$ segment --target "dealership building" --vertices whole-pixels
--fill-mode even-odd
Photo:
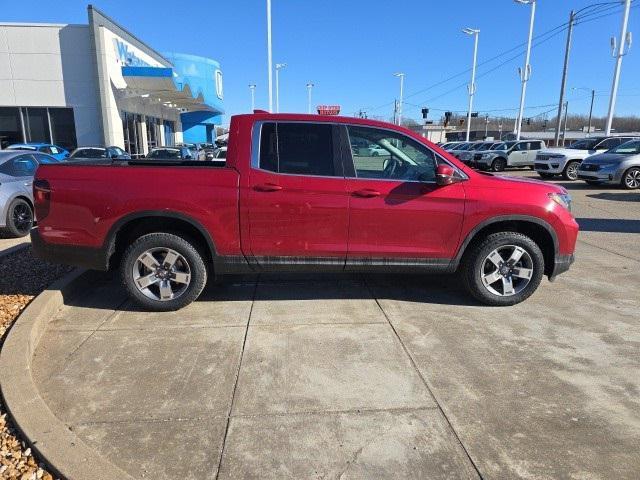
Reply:
[[[67,148],[90,145],[113,145],[122,147],[132,154],[144,155],[154,146],[181,143],[212,142],[224,111],[222,74],[219,63],[209,58],[180,53],[160,53],[126,30],[94,7],[88,6],[88,24],[56,24],[0,23],[0,144],[3,148],[13,143],[28,142],[44,142],[58,144]]]

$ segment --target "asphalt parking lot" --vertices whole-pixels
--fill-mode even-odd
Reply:
[[[52,412],[93,448],[133,476],[162,479],[241,478],[345,478],[636,479],[640,470],[640,223],[640,193],[559,181],[574,195],[574,213],[581,226],[575,266],[551,284],[547,280],[527,302],[510,308],[491,308],[474,303],[459,287],[455,277],[341,276],[324,275],[237,277],[220,286],[210,285],[198,302],[176,313],[142,313],[131,307],[114,278],[96,273],[83,295],[69,301],[51,322],[34,359],[33,374],[38,390]],[[536,178],[529,170],[507,173]]]

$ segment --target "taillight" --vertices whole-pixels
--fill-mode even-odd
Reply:
[[[50,184],[45,180],[39,179],[34,181],[33,185],[33,189],[35,208],[35,215],[37,220],[40,221],[44,219],[48,215],[50,207],[50,197],[51,193]]]

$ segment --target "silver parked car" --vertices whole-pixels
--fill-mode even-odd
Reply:
[[[6,236],[19,237],[28,235],[33,225],[34,221],[32,183],[38,164],[43,163],[56,163],[60,161],[53,157],[42,153],[29,153],[17,150],[5,150],[0,152],[0,233]]]
[[[584,159],[578,168],[578,178],[584,180],[589,184],[595,185],[606,183],[617,184],[627,189],[636,189],[640,188],[640,140],[632,140],[606,151],[605,153],[593,155]]]

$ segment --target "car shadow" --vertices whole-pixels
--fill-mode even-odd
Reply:
[[[640,220],[626,219],[613,219],[591,218],[576,218],[581,231],[596,232],[619,233],[640,233]]]
[[[601,192],[603,193],[591,194],[587,195],[587,197],[596,199],[600,199],[613,201],[636,202],[640,202],[640,193],[610,192]]]
[[[300,274],[287,273],[281,274],[227,275],[221,283],[209,282],[196,303],[254,301],[359,300],[392,300],[417,303],[460,306],[477,306],[481,304],[467,294],[462,287],[458,276],[453,274],[434,276],[430,275],[364,274],[341,273],[333,274]],[[126,294],[116,273],[94,272],[86,272],[81,280],[83,284],[81,289],[63,295],[65,305],[87,309],[114,310],[137,312],[145,311],[126,298]],[[315,305],[309,308],[319,308]]]

